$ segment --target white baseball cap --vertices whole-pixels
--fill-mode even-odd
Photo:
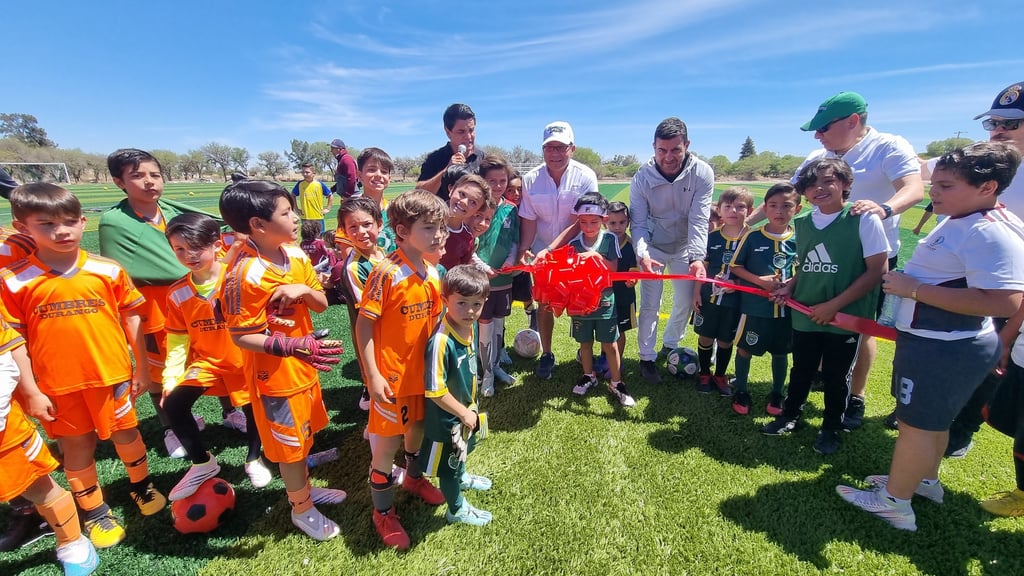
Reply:
[[[542,145],[555,141],[563,144],[570,145],[574,144],[574,136],[573,131],[569,123],[562,121],[555,121],[547,125],[544,130]]]

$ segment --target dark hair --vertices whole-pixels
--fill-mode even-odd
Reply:
[[[300,229],[301,240],[307,242],[315,241],[319,236],[321,232],[320,229],[320,222],[315,220],[303,220]]]
[[[487,298],[490,292],[490,281],[485,273],[472,265],[465,264],[455,266],[446,272],[442,280],[442,293],[445,298],[455,294],[466,297],[481,296]]]
[[[285,198],[294,210],[295,205],[294,197],[277,183],[267,180],[247,179],[229,185],[225,188],[220,198],[219,205],[221,214],[225,222],[235,231],[246,234],[251,234],[250,218],[256,217],[265,220],[271,220],[278,198]]]
[[[485,208],[494,208],[495,204],[492,198],[490,186],[480,175],[470,172],[460,177],[452,186],[452,190],[456,189],[463,185],[467,184],[478,187],[482,194],[482,202],[480,206],[481,210]]]
[[[361,151],[356,161],[358,171],[362,171],[366,163],[371,159],[376,159],[381,166],[385,168],[390,172],[393,171],[394,165],[393,161],[389,155],[382,149],[375,147],[368,147]]]
[[[455,124],[459,120],[468,120],[475,119],[475,113],[467,104],[455,103],[447,107],[443,115],[443,122],[446,130],[452,130]]]
[[[656,128],[655,133],[655,140],[660,139],[665,140],[672,139],[676,137],[681,137],[684,143],[689,143],[687,127],[683,121],[676,117],[669,117],[660,122]]]
[[[310,163],[306,162],[306,163],[301,164],[300,168],[313,168],[313,165]]]
[[[122,178],[126,167],[130,166],[133,171],[143,162],[150,161],[156,163],[162,173],[163,169],[158,159],[148,152],[140,149],[127,148],[117,150],[108,155],[107,160],[108,171],[112,177]]]
[[[453,164],[446,167],[442,176],[439,188],[439,194],[443,199],[447,199],[453,186],[465,175],[476,173],[473,166],[466,164]]]
[[[936,164],[935,169],[949,170],[973,187],[977,187],[988,181],[995,181],[997,186],[996,195],[1001,194],[1009,185],[1014,178],[1021,161],[1021,155],[1014,146],[1004,142],[990,142],[977,143],[947,153],[940,157]]]
[[[717,204],[728,202],[734,203],[738,200],[742,202],[747,206],[748,210],[753,208],[754,204],[754,198],[749,189],[744,186],[734,186],[723,191],[720,196]]]
[[[770,187],[767,191],[764,197],[764,201],[766,202],[771,198],[777,195],[784,194],[797,193],[796,188],[791,184],[783,182],[784,183],[778,183]]]
[[[618,201],[608,202],[607,212],[610,214],[616,213],[625,213],[626,218],[628,219],[630,215],[629,207],[625,203]]]
[[[821,158],[808,163],[798,174],[794,185],[797,192],[802,195],[809,188],[814,185],[818,178],[824,173],[830,172],[843,183],[843,192],[842,196],[845,201],[850,195],[850,191],[854,178],[852,168],[842,158]]]
[[[589,205],[595,205],[597,206],[607,213],[609,206],[607,199],[599,192],[586,192],[577,201],[574,206],[574,211],[578,211],[582,206]]]
[[[216,220],[207,215],[199,213],[183,213],[171,219],[166,225],[165,236],[169,241],[172,236],[180,237],[191,250],[198,250],[208,248],[221,239],[220,227]]]
[[[443,223],[447,220],[449,213],[448,207],[443,201],[430,191],[416,188],[403,193],[389,203],[387,210],[389,224],[398,236],[398,225],[410,228],[416,222],[420,220]]]
[[[29,217],[39,214],[52,217],[71,217],[78,218],[82,216],[81,204],[78,198],[72,193],[66,189],[50,183],[38,182],[17,186],[11,192],[9,197],[13,218],[23,222]]]
[[[338,209],[337,216],[337,227],[345,229],[345,217],[356,212],[361,211],[366,212],[379,226],[383,221],[383,216],[379,204],[371,198],[361,196],[345,200]]]

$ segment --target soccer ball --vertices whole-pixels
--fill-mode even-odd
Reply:
[[[235,504],[235,494],[231,485],[223,479],[214,477],[205,481],[194,494],[184,499],[173,502],[171,510],[174,528],[183,534],[211,532],[220,526],[228,515],[232,512]]]
[[[513,348],[517,355],[523,358],[528,359],[537,358],[541,352],[541,340],[538,332],[531,329],[522,329],[515,335],[513,343]]]
[[[668,354],[666,365],[668,372],[678,378],[684,378],[691,377],[697,374],[698,370],[698,358],[697,354],[693,349],[686,347],[680,347],[673,350]]]

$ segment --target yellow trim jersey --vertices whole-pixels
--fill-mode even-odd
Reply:
[[[202,295],[189,274],[171,286],[167,299],[167,315],[165,329],[170,334],[187,335],[189,344],[190,369],[196,368],[214,373],[239,372],[243,369],[242,350],[235,345],[230,336],[217,289],[207,296]]]

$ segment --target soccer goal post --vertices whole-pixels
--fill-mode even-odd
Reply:
[[[7,171],[18,183],[45,182],[71,183],[71,181],[67,167],[65,163],[42,163],[20,162],[0,162],[0,167]]]

